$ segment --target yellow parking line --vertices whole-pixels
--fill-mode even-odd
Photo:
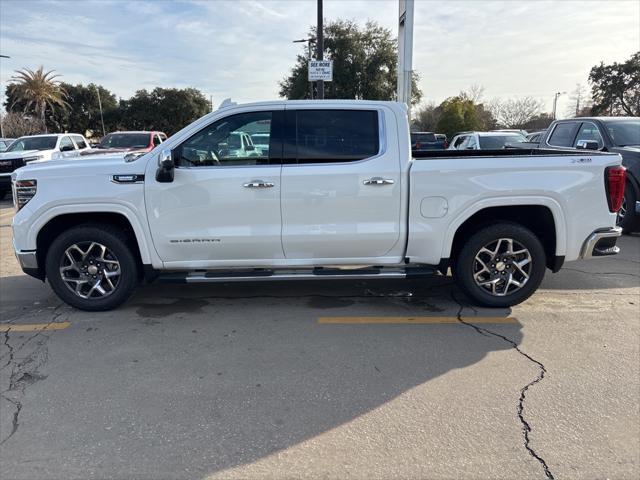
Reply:
[[[318,317],[318,323],[325,324],[455,324],[460,322],[456,316],[444,316],[440,317],[434,316],[410,317],[395,317],[352,316],[348,317]],[[517,320],[512,317],[461,317],[466,322],[471,323],[494,324],[516,324]]]
[[[0,332],[24,332],[39,331],[60,330],[68,328],[71,324],[71,322],[58,322],[54,323],[30,324],[0,324]]]

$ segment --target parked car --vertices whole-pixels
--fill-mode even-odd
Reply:
[[[434,132],[411,132],[411,147],[413,151],[417,152],[429,150],[444,150],[446,147],[446,139],[438,138]]]
[[[525,130],[521,129],[495,129],[490,131],[493,131],[491,132],[510,133],[517,133],[522,135],[526,137],[529,133]]]
[[[448,150],[494,150],[508,148],[527,140],[522,134],[514,132],[463,132],[455,136],[452,140],[449,146]]]
[[[260,150],[262,154],[267,155],[269,154],[269,145],[270,133],[254,133],[250,135],[250,136],[254,146]]]
[[[161,147],[130,162],[108,155],[50,164],[29,164],[14,173],[16,213],[13,220],[14,249],[24,271],[39,279],[47,278],[54,292],[69,305],[89,311],[115,308],[129,298],[141,278],[191,283],[270,280],[419,278],[452,269],[462,289],[477,304],[502,308],[522,302],[538,288],[547,268],[557,272],[565,261],[616,254],[621,229],[614,224],[621,201],[624,176],[620,155],[613,153],[559,151],[553,155],[537,150],[411,152],[406,106],[395,102],[321,100],[228,105],[201,118],[168,139]],[[226,140],[231,132],[254,131],[257,124],[270,127],[270,155],[239,157],[230,153]]]
[[[4,152],[13,142],[16,139],[6,138],[0,138],[0,152]]]
[[[438,140],[444,142],[444,148],[447,149],[448,147],[448,142],[447,135],[445,134],[438,134],[436,133],[435,135]]]
[[[123,131],[110,133],[104,136],[100,142],[94,147],[95,151],[90,154],[101,153],[118,153],[122,152],[133,153],[145,153],[151,151],[155,146],[159,145],[167,139],[166,133],[155,131]]]
[[[540,143],[540,148],[553,149],[573,149],[582,151],[587,150],[619,153],[622,157],[622,163],[627,169],[624,199],[622,206],[618,213],[618,223],[626,233],[640,228],[640,117],[584,117],[569,119],[557,120],[552,123]]]
[[[23,136],[14,141],[5,151],[0,153],[0,199],[2,199],[10,189],[12,172],[30,162],[59,159],[77,156],[86,151],[90,150],[87,140],[81,134],[47,134],[41,135]]]

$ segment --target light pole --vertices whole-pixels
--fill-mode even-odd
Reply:
[[[309,39],[304,39],[294,40],[293,43],[307,43],[308,49],[308,67],[309,69],[311,58],[312,60],[312,49],[311,44],[316,42],[317,41],[313,38],[307,38]],[[310,99],[313,99],[313,82],[309,82],[309,91]]]
[[[3,107],[0,103],[0,137],[4,138],[4,129],[3,124],[2,111]],[[4,55],[0,55],[1,58],[7,58],[7,59],[11,58],[10,56]],[[1,83],[0,85],[0,91],[2,88]]]
[[[557,101],[559,97],[560,96],[567,93],[566,91],[564,92],[556,92],[554,96],[553,109],[553,120],[557,120],[556,119]]]
[[[103,138],[106,134],[105,125],[104,123],[103,112],[100,95],[99,88],[96,84],[95,86],[96,90],[98,99],[100,112],[102,128],[103,132]]]

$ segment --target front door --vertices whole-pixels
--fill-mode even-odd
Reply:
[[[157,182],[155,175],[155,161],[148,170],[145,185],[145,198],[149,223],[154,245],[159,256],[167,267],[203,268],[228,265],[265,265],[276,259],[282,259],[280,198],[281,140],[274,134],[275,126],[282,121],[282,112],[272,109],[236,114],[213,122],[173,149],[175,168],[173,182]],[[259,133],[269,137],[269,150],[256,148],[237,149],[238,138],[245,134]]]

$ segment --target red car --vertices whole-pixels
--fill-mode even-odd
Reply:
[[[108,134],[101,140],[99,144],[94,147],[93,151],[86,152],[87,154],[104,153],[116,153],[120,152],[135,153],[147,153],[167,139],[166,133],[155,131],[125,131],[123,132],[115,132]],[[101,152],[96,152],[97,149]]]

